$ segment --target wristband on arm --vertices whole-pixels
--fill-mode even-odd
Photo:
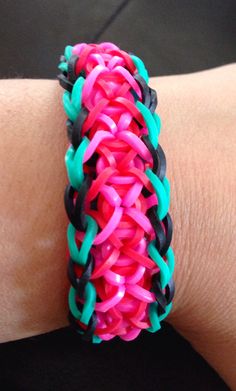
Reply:
[[[130,52],[125,52],[109,41],[98,44],[79,43],[74,46],[66,46],[64,54],[60,58],[58,80],[64,89],[63,98],[64,109],[68,118],[66,123],[69,145],[65,157],[65,161],[69,182],[65,189],[64,202],[69,221],[67,233],[68,245],[68,276],[71,285],[68,296],[69,313],[68,318],[72,327],[78,332],[82,339],[96,343],[119,336],[122,340],[129,341],[135,339],[143,329],[153,333],[160,329],[160,322],[170,313],[174,291],[174,254],[170,245],[172,237],[172,220],[168,212],[170,204],[170,185],[166,175],[166,162],[165,155],[158,141],[161,124],[159,116],[156,112],[157,100],[156,91],[148,86],[148,73],[141,59]]]

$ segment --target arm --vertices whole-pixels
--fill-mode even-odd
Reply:
[[[152,78],[149,84],[157,90],[159,101],[158,112],[162,120],[160,143],[165,152],[167,160],[167,175],[171,185],[171,214],[174,226],[172,246],[176,256],[176,292],[173,309],[168,319],[179,332],[198,350],[232,387],[236,387],[233,365],[236,360],[236,340],[235,293],[233,287],[236,275],[235,265],[233,261],[235,252],[234,229],[235,206],[232,201],[235,191],[235,135],[233,131],[236,118],[235,99],[235,64],[211,70],[187,75]],[[22,338],[46,332],[66,325],[68,281],[66,277],[66,230],[68,222],[63,205],[64,188],[67,181],[64,159],[67,143],[65,127],[66,118],[61,105],[61,90],[56,80],[1,80],[0,85],[0,116],[1,120],[0,165],[1,184],[0,193],[1,217],[1,270],[0,291],[2,302],[0,313],[0,342]]]

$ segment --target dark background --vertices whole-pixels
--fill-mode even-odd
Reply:
[[[56,1],[32,0],[4,1],[0,0],[0,35],[1,39],[0,54],[0,77],[55,78],[59,56],[67,43],[73,45],[78,42],[91,42],[112,41],[124,50],[132,52],[142,58],[151,76],[186,73],[214,67],[236,61],[235,39],[236,35],[236,2],[228,0],[169,1],[133,0],[122,1],[104,0],[60,0]],[[190,345],[167,324],[163,322],[161,331],[155,334],[144,332],[134,341],[127,343],[117,339],[97,345],[90,345],[81,341],[77,335],[67,328],[40,336],[0,345],[0,389],[6,391],[47,391],[51,390],[92,391],[171,391],[179,390],[196,391],[224,391],[229,389],[218,376],[200,356],[192,349]]]

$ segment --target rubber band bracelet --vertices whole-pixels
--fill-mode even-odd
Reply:
[[[143,62],[134,54],[125,52],[113,43],[105,42],[98,44],[79,43],[74,46],[66,46],[64,54],[60,58],[58,79],[64,89],[63,102],[65,112],[68,117],[66,125],[69,142],[69,146],[65,156],[65,161],[69,182],[65,189],[64,202],[69,221],[67,233],[68,243],[68,277],[71,284],[68,297],[69,312],[68,317],[71,325],[83,339],[95,343],[111,339],[117,336],[126,341],[135,339],[143,329],[153,333],[160,329],[160,322],[170,313],[174,291],[174,254],[170,245],[172,237],[172,221],[168,212],[170,203],[170,185],[166,175],[166,162],[165,155],[158,141],[161,124],[159,116],[156,112],[157,100],[156,91],[148,86],[149,76]]]

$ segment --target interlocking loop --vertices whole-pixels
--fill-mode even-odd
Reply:
[[[76,198],[75,197],[76,190],[70,184],[66,187],[64,196],[65,208],[69,219],[75,228],[79,231],[85,231],[87,226],[85,216],[85,198],[91,183],[91,179],[87,174],[79,189],[77,193]],[[75,202],[74,201],[75,198]]]
[[[168,212],[170,203],[170,186],[166,174],[166,162],[165,155],[158,141],[161,126],[160,119],[156,112],[157,100],[157,92],[148,86],[148,73],[141,59],[133,54],[124,52],[112,43],[90,44],[83,43],[73,46],[67,46],[59,64],[61,73],[57,78],[64,89],[63,102],[67,117],[67,132],[70,144],[66,153],[65,160],[69,181],[64,197],[65,207],[70,223],[67,230],[69,252],[68,275],[71,285],[69,296],[69,319],[71,324],[84,339],[97,343],[117,336],[127,341],[136,338],[142,329],[153,332],[159,329],[161,320],[167,316],[171,308],[174,291],[173,273],[174,269],[174,255],[170,246],[172,235],[172,222]]]
[[[165,288],[165,293],[163,293],[160,282],[160,271],[153,276],[152,281],[153,282],[152,289],[154,292],[156,299],[158,303],[158,314],[161,315],[165,313],[167,304],[170,304],[174,296],[174,282],[172,277]]]

